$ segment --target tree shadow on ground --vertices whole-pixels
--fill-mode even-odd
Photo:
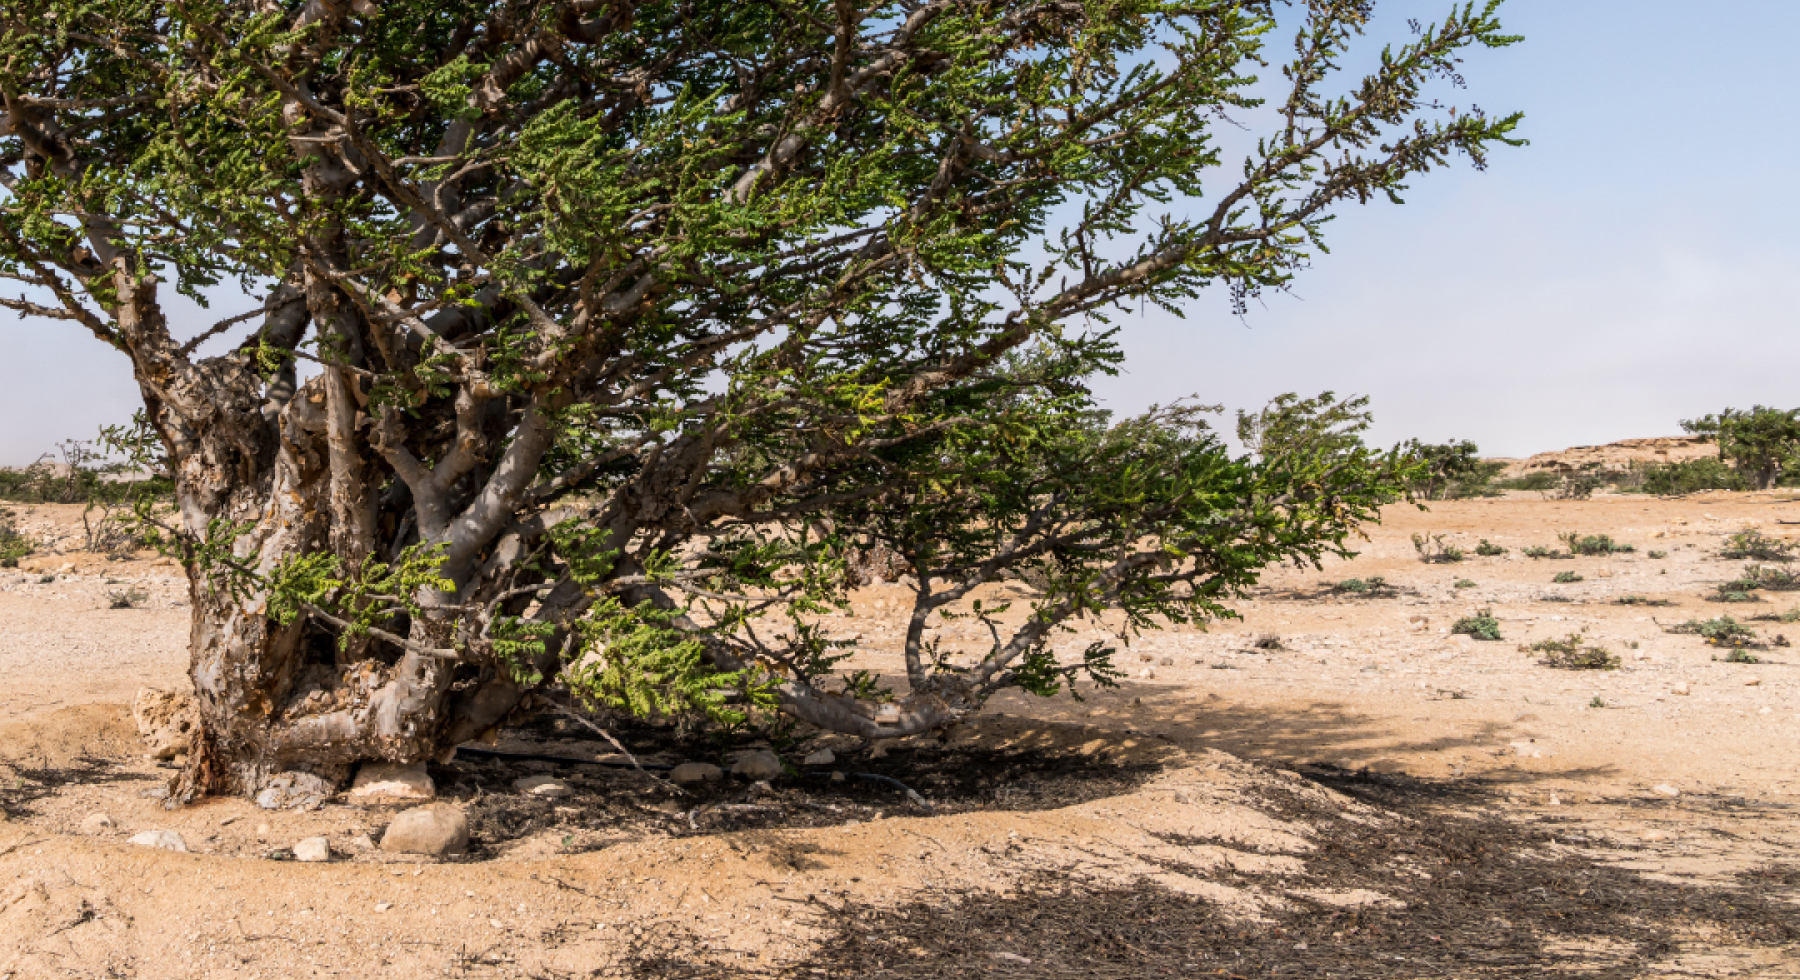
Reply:
[[[1442,794],[1395,777],[1373,780],[1341,775],[1316,777],[1330,787],[1368,798],[1372,785],[1394,818],[1377,827],[1348,820],[1314,795],[1272,788],[1264,807],[1313,826],[1316,846],[1300,874],[1274,881],[1224,867],[1217,875],[1224,884],[1279,893],[1284,901],[1256,920],[1147,880],[1127,887],[1102,887],[1064,875],[1027,874],[1009,895],[977,890],[939,891],[893,905],[816,903],[815,918],[827,937],[806,960],[778,970],[760,971],[698,958],[671,933],[638,950],[621,971],[593,976],[680,977],[855,977],[876,980],[1059,980],[1155,977],[1308,978],[1574,978],[1624,980],[1659,971],[1713,976],[1758,965],[1792,967],[1800,930],[1791,903],[1800,887],[1800,866],[1765,867],[1725,885],[1684,884],[1606,863],[1564,846],[1570,833],[1491,817],[1472,818],[1440,806]],[[1389,900],[1349,908],[1321,896],[1375,892]]]

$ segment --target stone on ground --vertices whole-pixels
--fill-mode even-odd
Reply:
[[[764,749],[747,750],[736,757],[732,770],[733,773],[754,780],[764,780],[780,776],[784,771],[780,759],[771,751]]]
[[[515,791],[526,795],[543,798],[560,798],[572,795],[572,789],[568,784],[547,775],[535,775],[515,780],[513,784]]]
[[[331,852],[327,837],[310,837],[298,841],[291,850],[297,862],[316,863],[330,861]]]
[[[427,773],[425,763],[403,764],[380,762],[365,762],[359,769],[349,793],[352,803],[401,802],[425,802],[435,798],[435,783]]]
[[[117,828],[115,821],[108,815],[104,813],[94,813],[85,818],[80,825],[80,832],[86,835],[96,835],[111,832]]]
[[[828,747],[809,754],[803,760],[803,765],[814,766],[823,766],[835,763],[836,757],[833,751]]]
[[[380,842],[381,848],[390,852],[442,856],[464,852],[469,845],[469,831],[466,816],[455,806],[439,803],[414,808],[401,812],[389,825]]]
[[[693,785],[721,779],[724,771],[718,766],[706,763],[688,762],[675,766],[670,774],[671,780],[679,785]]]
[[[129,838],[129,843],[140,846],[182,853],[188,853],[188,847],[180,834],[170,830],[146,831]]]

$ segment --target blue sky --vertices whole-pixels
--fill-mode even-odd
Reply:
[[[1403,208],[1381,203],[1347,210],[1329,233],[1332,251],[1298,281],[1293,295],[1273,296],[1240,322],[1222,294],[1201,298],[1182,320],[1155,312],[1123,319],[1128,373],[1098,386],[1109,406],[1126,412],[1187,395],[1234,407],[1253,407],[1284,391],[1357,393],[1372,397],[1376,440],[1473,438],[1488,454],[1509,455],[1679,431],[1678,420],[1730,406],[1800,404],[1800,249],[1791,230],[1800,226],[1800,100],[1794,99],[1790,48],[1800,33],[1800,4],[1790,0],[1508,0],[1502,17],[1525,44],[1472,57],[1465,69],[1470,89],[1444,97],[1497,112],[1522,109],[1530,147],[1496,153],[1486,174],[1462,165],[1418,179]],[[91,437],[98,426],[128,418],[137,396],[123,357],[63,323],[22,323],[0,316],[0,465],[28,462],[62,438]],[[1441,0],[1381,0],[1369,40],[1405,40],[1407,18],[1438,21],[1451,7]],[[212,311],[176,311],[193,329],[245,307],[223,298]]]

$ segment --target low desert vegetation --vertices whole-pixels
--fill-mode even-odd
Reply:
[[[1508,549],[1502,546],[1494,544],[1483,537],[1473,551],[1475,555],[1483,557],[1496,557],[1508,554]]]
[[[1706,457],[1698,459],[1672,463],[1648,464],[1634,464],[1618,485],[1620,492],[1652,494],[1662,496],[1677,496],[1712,490],[1740,491],[1747,488],[1745,481],[1736,471],[1717,458]]]
[[[1635,594],[1628,594],[1614,600],[1615,604],[1629,606],[1658,607],[1666,607],[1674,604],[1669,600],[1663,599],[1657,599]]]
[[[1454,441],[1443,444],[1425,444],[1414,440],[1404,446],[1402,450],[1422,465],[1422,475],[1410,486],[1414,497],[1423,500],[1448,500],[1499,495],[1499,490],[1491,482],[1506,464],[1486,462],[1480,459],[1478,445],[1468,440]]]
[[[1467,579],[1458,579],[1453,584],[1453,588],[1458,589],[1465,589],[1478,587],[1475,581]]]
[[[1666,628],[1668,633],[1697,635],[1710,645],[1737,647],[1760,645],[1760,639],[1756,631],[1728,616],[1704,620],[1691,620]]]
[[[1467,635],[1477,640],[1488,641],[1499,641],[1503,639],[1499,622],[1490,609],[1481,609],[1471,616],[1461,618],[1454,623],[1450,630],[1453,635]]]
[[[1569,584],[1578,583],[1584,581],[1584,577],[1578,573],[1571,571],[1564,571],[1555,575],[1552,580],[1552,584]]]
[[[1609,535],[1583,535],[1578,532],[1564,532],[1558,536],[1570,555],[1593,556],[1606,556],[1614,554],[1631,553],[1635,551],[1634,546],[1615,542]]]
[[[1560,639],[1545,639],[1519,648],[1523,652],[1542,654],[1541,664],[1554,668],[1576,670],[1616,670],[1621,664],[1620,658],[1604,647],[1588,643],[1584,632],[1577,632]]]
[[[1420,561],[1429,564],[1462,562],[1467,554],[1457,545],[1444,543],[1444,535],[1427,532],[1411,534],[1411,540]]]
[[[1767,535],[1755,528],[1728,536],[1719,556],[1728,559],[1786,562],[1794,560],[1794,545],[1782,539]]]
[[[1697,419],[1682,421],[1681,425],[1687,431],[1712,437],[1719,445],[1721,460],[1728,464],[1750,489],[1761,490],[1775,486],[1794,466],[1794,462],[1800,454],[1800,409],[1779,409],[1757,405],[1747,410],[1729,409]]]
[[[143,590],[134,586],[118,589],[112,589],[105,592],[110,609],[130,609],[142,606],[150,596]]]
[[[1741,648],[1732,650],[1725,658],[1716,658],[1728,663],[1749,664],[1759,664],[1763,662],[1760,658]]]
[[[15,512],[9,509],[0,508],[0,567],[17,567],[19,560],[35,552],[35,543],[17,528]]]
[[[1537,559],[1562,560],[1573,559],[1573,555],[1565,551],[1545,546],[1534,545],[1521,548],[1521,554],[1528,558]]]
[[[1367,578],[1352,578],[1336,583],[1333,587],[1335,591],[1356,595],[1374,594],[1386,591],[1397,591],[1395,587],[1388,583],[1384,577],[1378,576],[1371,576]]]

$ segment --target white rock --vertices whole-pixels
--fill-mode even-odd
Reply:
[[[1668,784],[1658,784],[1652,788],[1652,792],[1664,797],[1673,798],[1680,797],[1682,790]]]
[[[1691,694],[1691,686],[1686,682],[1678,682],[1670,688],[1672,694],[1685,696]]]
[[[1144,668],[1138,672],[1137,676],[1141,679],[1154,679],[1156,675],[1153,669],[1149,668]]]
[[[825,766],[834,764],[836,760],[835,753],[828,747],[809,754],[803,759],[803,764],[810,766]]]
[[[440,803],[410,809],[400,813],[388,827],[379,843],[385,851],[440,856],[464,852],[470,843],[467,819],[457,807]]]
[[[733,762],[732,773],[755,780],[764,780],[780,776],[784,771],[781,761],[773,752],[765,749],[756,749],[740,753]]]
[[[309,837],[299,841],[293,846],[292,850],[295,860],[307,863],[320,863],[330,861],[331,851],[327,837]]]
[[[80,832],[87,835],[96,835],[110,832],[118,828],[115,822],[109,815],[103,813],[94,813],[85,818],[80,825]]]
[[[523,794],[541,798],[562,798],[572,795],[572,789],[568,784],[547,775],[535,775],[521,778],[513,782],[514,790]]]
[[[1752,677],[1745,679],[1744,684],[1751,687],[1758,686],[1762,683],[1761,679]]]
[[[670,773],[670,779],[679,785],[692,785],[721,779],[724,771],[718,766],[706,763],[687,762],[677,765]]]
[[[300,771],[288,771],[271,776],[254,800],[263,809],[279,809],[291,807],[316,807],[333,794],[334,788],[331,782],[314,774]]]
[[[179,833],[169,830],[146,831],[129,838],[129,843],[140,846],[182,853],[188,853],[188,847]]]
[[[359,769],[349,793],[351,800],[358,803],[371,803],[387,801],[424,802],[435,798],[435,784],[426,771],[426,763],[402,764],[379,762],[365,762]]]

